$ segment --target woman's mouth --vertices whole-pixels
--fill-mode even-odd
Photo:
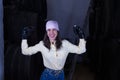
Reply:
[[[48,37],[53,38],[55,37],[55,35],[51,35]]]

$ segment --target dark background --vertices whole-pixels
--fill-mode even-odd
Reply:
[[[3,80],[4,76],[4,45],[3,32],[3,9],[2,0],[0,0],[0,80]]]
[[[32,35],[28,40],[29,41],[29,45],[33,45],[43,39],[43,38],[45,31],[45,24],[46,20],[53,19],[59,21],[60,25],[61,33],[61,37],[69,39],[72,43],[77,44],[76,41],[78,39],[74,34],[72,30],[72,28],[74,24],[78,25],[82,28],[84,29],[85,34],[87,42],[87,47],[86,45],[87,50],[85,54],[83,55],[78,55],[77,60],[75,59],[76,57],[77,56],[72,54],[68,56],[68,57],[65,68],[65,73],[68,72],[67,77],[68,77],[72,76],[70,74],[71,70],[74,70],[74,66],[76,62],[79,63],[83,63],[87,64],[90,70],[95,73],[95,80],[120,80],[119,73],[120,75],[120,63],[119,65],[120,57],[120,14],[120,4],[119,6],[120,1],[118,0],[65,0],[67,1],[63,0],[58,1],[54,0],[48,1],[50,0],[5,0],[3,1],[4,17],[4,42],[5,46],[4,55],[4,70],[5,74],[4,75],[5,80],[39,80],[40,75],[44,68],[41,55],[40,53],[30,56],[26,56],[21,54],[21,50],[20,46],[21,42],[21,32],[24,26],[33,26],[35,27],[35,31]],[[76,56],[72,58],[71,57],[71,56]],[[70,80],[69,77],[68,80]]]

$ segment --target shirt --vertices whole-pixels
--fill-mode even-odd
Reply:
[[[86,41],[84,39],[80,39],[79,41],[79,45],[77,46],[73,44],[66,40],[62,40],[62,44],[60,48],[61,49],[56,50],[56,47],[55,46],[51,44],[50,49],[50,50],[46,47],[44,46],[43,41],[41,41],[37,44],[33,46],[28,47],[27,40],[25,39],[23,39],[21,44],[22,54],[27,55],[32,55],[38,52],[41,52],[43,59],[44,66],[51,69],[55,70],[59,70],[63,69],[63,68],[65,64],[66,59],[69,53],[73,53],[80,54],[85,52],[86,50]]]

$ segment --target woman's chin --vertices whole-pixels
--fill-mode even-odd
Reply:
[[[55,41],[55,38],[50,38],[50,41]]]

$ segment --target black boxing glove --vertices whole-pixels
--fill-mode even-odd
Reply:
[[[33,30],[32,27],[24,27],[22,31],[22,39],[26,39],[31,35]]]
[[[81,39],[85,38],[83,30],[79,27],[81,26],[74,25],[73,28],[74,33],[80,38],[83,38]]]

